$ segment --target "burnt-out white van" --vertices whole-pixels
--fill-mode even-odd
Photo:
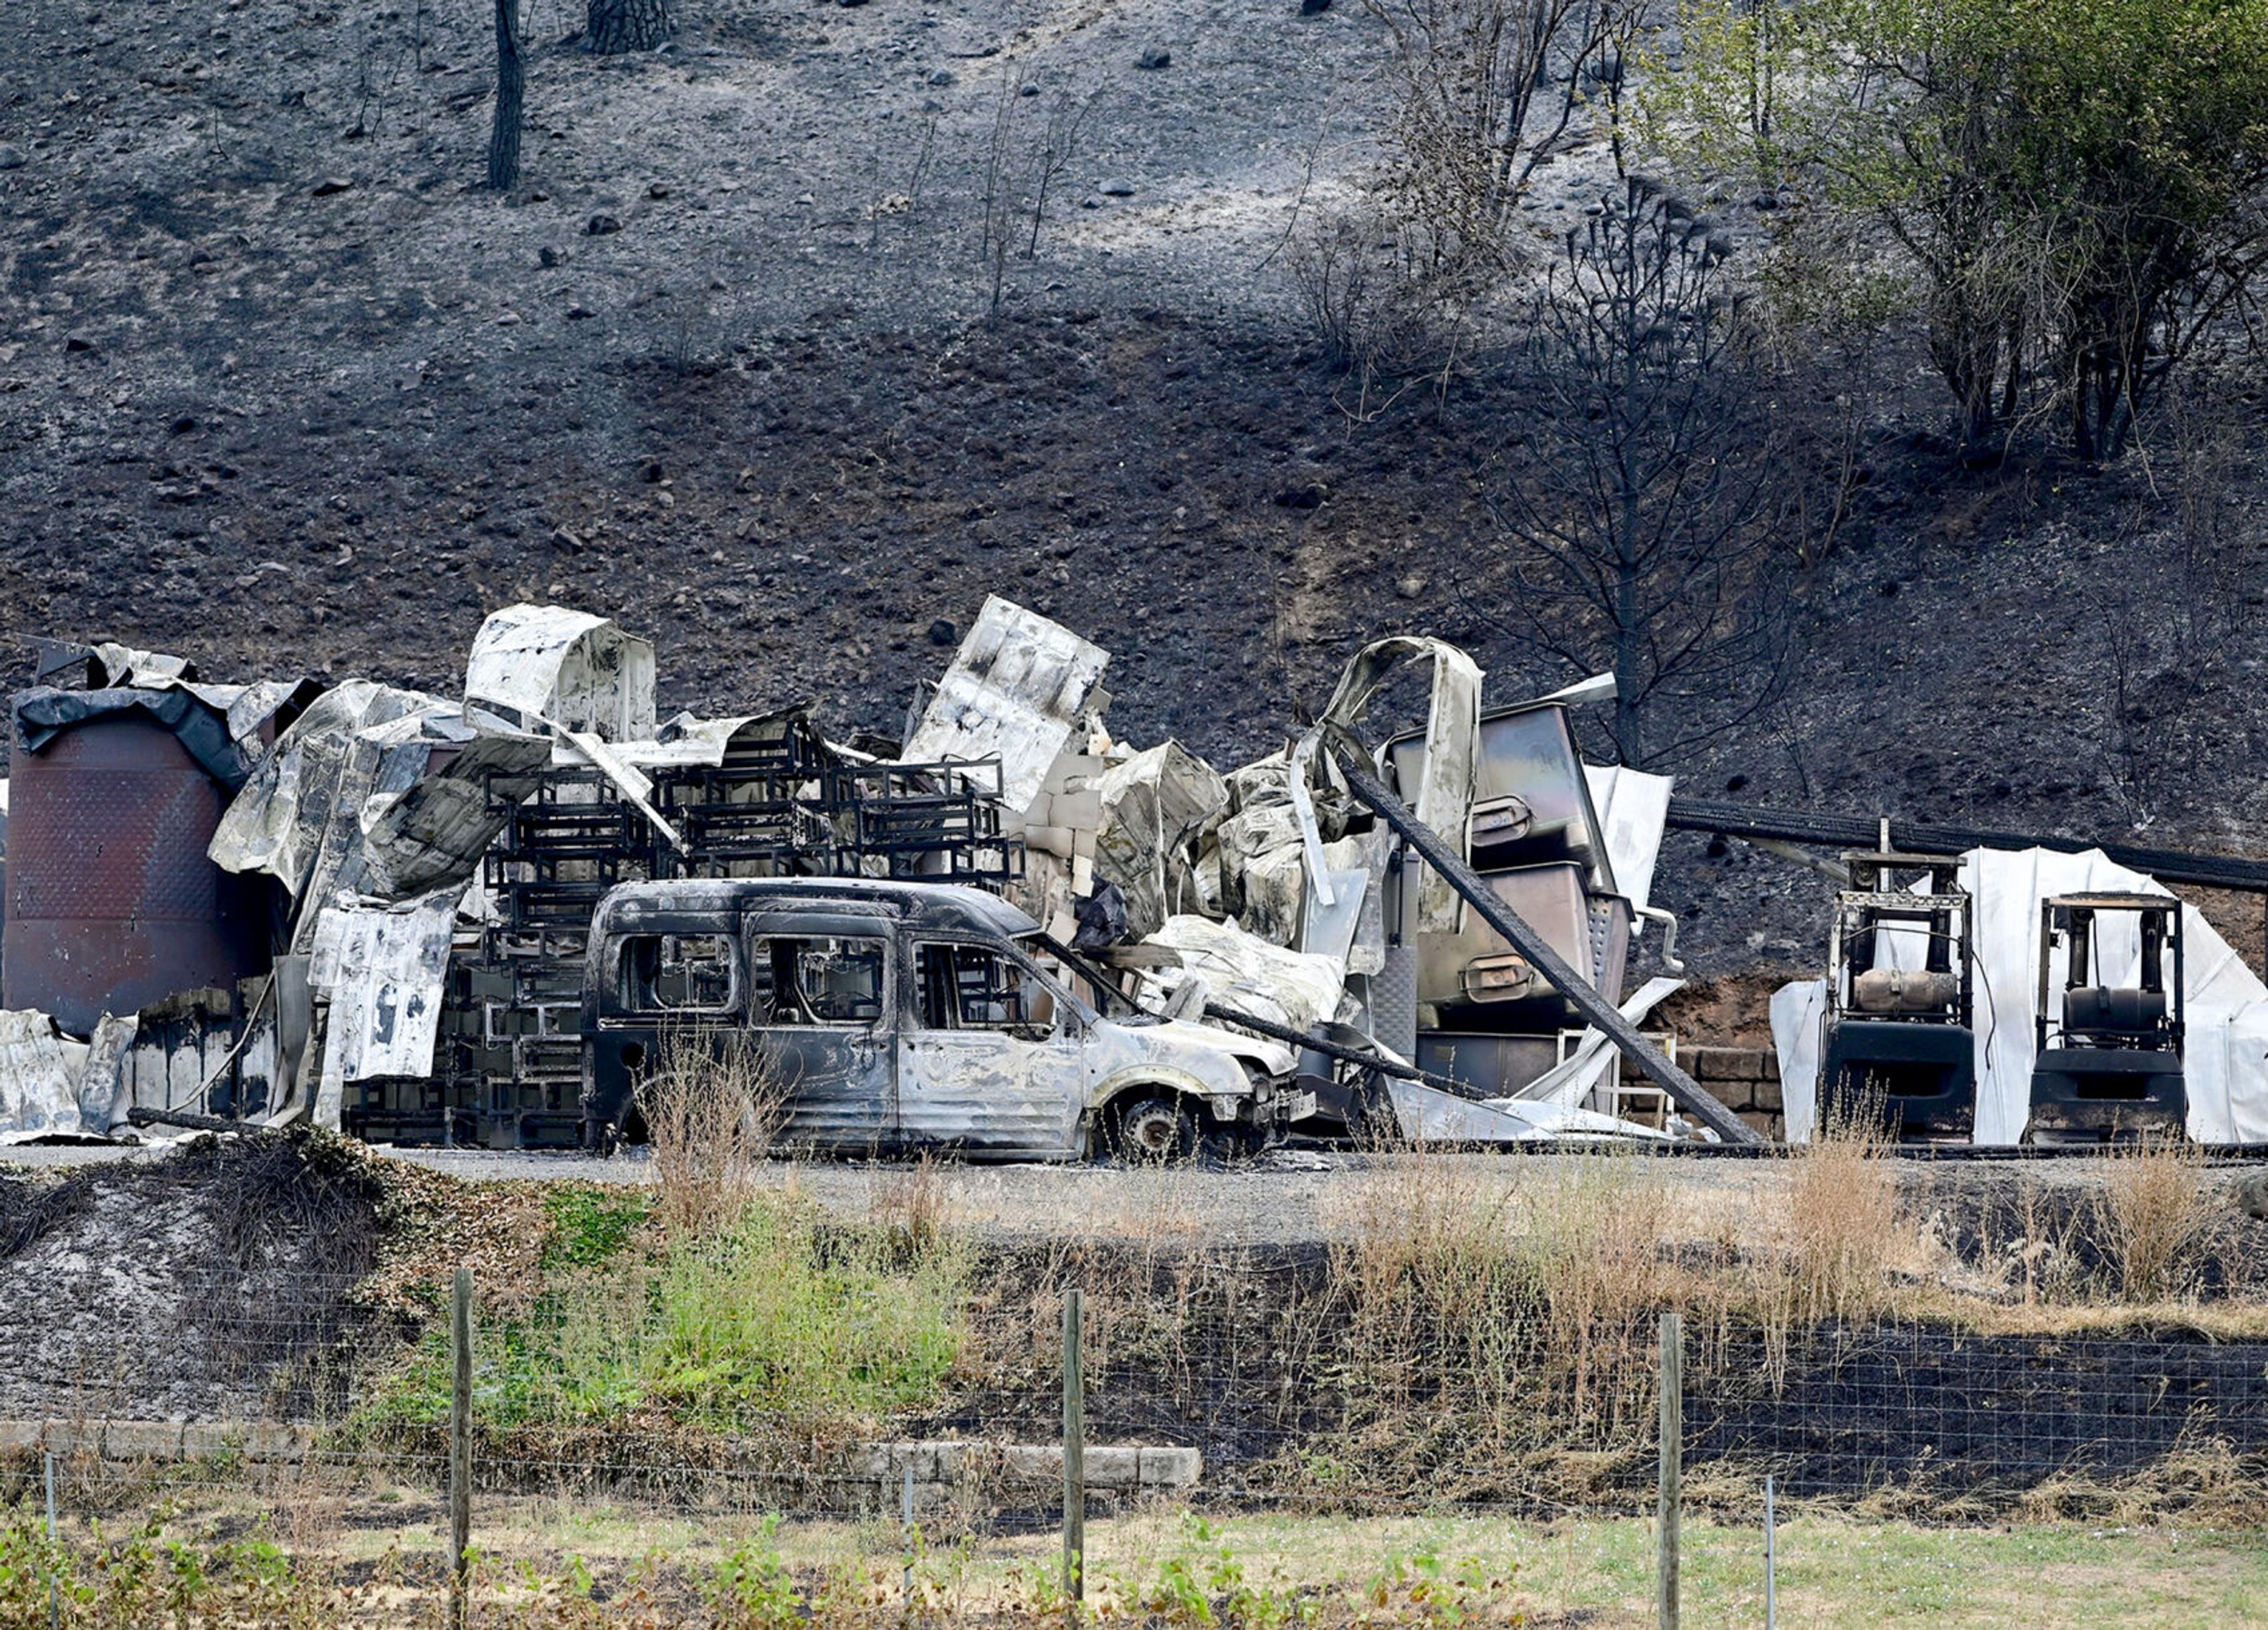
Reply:
[[[1250,1151],[1314,1110],[1314,1096],[1293,1088],[1294,1055],[1278,1044],[1205,1025],[1165,1021],[1137,1009],[1018,908],[968,886],[860,879],[737,879],[637,882],[609,891],[597,909],[590,938],[582,1030],[586,1143],[638,1136],[637,1086],[672,1038],[745,1035],[783,1096],[779,1145],[843,1154],[946,1150],[975,1158],[1073,1161],[1101,1154],[1159,1160]]]

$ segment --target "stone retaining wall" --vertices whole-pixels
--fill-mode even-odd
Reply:
[[[1781,1082],[1776,1054],[1769,1051],[1715,1047],[1680,1047],[1677,1060],[1700,1085],[1756,1131],[1778,1142],[1786,1136]]]

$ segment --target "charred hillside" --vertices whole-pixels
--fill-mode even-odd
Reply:
[[[1303,309],[1287,241],[1305,211],[1351,192],[1389,110],[1384,30],[1359,7],[1056,8],[687,0],[667,51],[602,60],[578,49],[578,6],[532,4],[526,162],[517,192],[481,188],[493,52],[489,9],[465,0],[367,11],[276,0],[9,8],[0,34],[0,639],[110,637],[188,653],[216,679],[306,671],[453,689],[453,665],[488,610],[525,598],[587,606],[657,641],[665,712],[815,702],[829,727],[897,733],[915,682],[937,673],[987,592],[1012,595],[1112,650],[1113,727],[1136,741],[1174,734],[1219,763],[1266,749],[1370,638],[1421,629],[1469,645],[1506,700],[1577,675],[1533,638],[1501,492],[1529,389],[1507,348],[1478,347],[1429,377],[1379,381],[1337,370]],[[1663,764],[1703,794],[2255,852],[2268,835],[2251,771],[2261,761],[2260,393],[2239,380],[2210,459],[2157,446],[2103,468],[2066,461],[2041,439],[1986,463],[1956,457],[1917,334],[1895,332],[1868,362],[1864,401],[1824,362],[1784,372],[1770,417],[1798,424],[1836,516],[1818,557],[1778,557],[1755,583],[1787,629],[1772,701]],[[1677,837],[1660,889],[1710,972],[1817,955],[1819,882],[1748,850]],[[1603,144],[1577,131],[1528,204],[1543,246],[1612,172]],[[1712,205],[1742,246],[1761,242],[1766,211],[1730,195]]]

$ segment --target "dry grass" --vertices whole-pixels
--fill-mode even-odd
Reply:
[[[925,1153],[914,1163],[894,1168],[878,1176],[869,1205],[869,1220],[903,1250],[912,1253],[928,1252],[939,1245],[954,1221],[952,1198],[945,1173],[933,1155]]]
[[[2200,1247],[2207,1245],[2221,1214],[2208,1184],[2203,1158],[2185,1141],[2152,1140],[2115,1152],[2108,1163],[2098,1208],[2099,1244],[2116,1271],[2117,1296],[2127,1303],[2147,1303],[2183,1295],[2194,1287],[2202,1266]]]
[[[725,1030],[695,1034],[672,1033],[662,1037],[654,1067],[638,1088],[638,1106],[649,1134],[657,1196],[655,1215],[670,1239],[690,1239],[723,1231],[744,1215],[757,1191],[760,1165],[781,1125],[786,1092],[780,1071],[758,1042],[745,1031]]]
[[[1881,1307],[1894,1253],[1901,1244],[1896,1172],[1889,1143],[1871,1122],[1853,1121],[1827,1127],[1794,1160],[1789,1194],[1788,1220],[1793,1239],[1794,1312],[1805,1323],[1856,1318]]]

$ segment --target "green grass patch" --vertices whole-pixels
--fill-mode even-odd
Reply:
[[[547,1193],[542,1203],[551,1229],[540,1259],[546,1273],[598,1265],[627,1249],[638,1228],[651,1216],[653,1207],[652,1197],[640,1190],[581,1184],[563,1187]]]
[[[934,1400],[962,1345],[965,1265],[949,1243],[912,1249],[880,1229],[821,1225],[810,1203],[779,1194],[761,1196],[726,1232],[669,1246],[640,1233],[645,1202],[568,1191],[547,1200],[555,1231],[542,1255],[542,1286],[523,1311],[479,1316],[475,1334],[474,1410],[480,1425],[494,1427],[598,1425],[656,1408],[681,1424],[725,1430],[789,1421],[799,1427],[858,1423]],[[438,1426],[447,1420],[451,1368],[446,1324],[437,1320],[400,1368],[378,1385],[349,1427],[350,1435]]]

